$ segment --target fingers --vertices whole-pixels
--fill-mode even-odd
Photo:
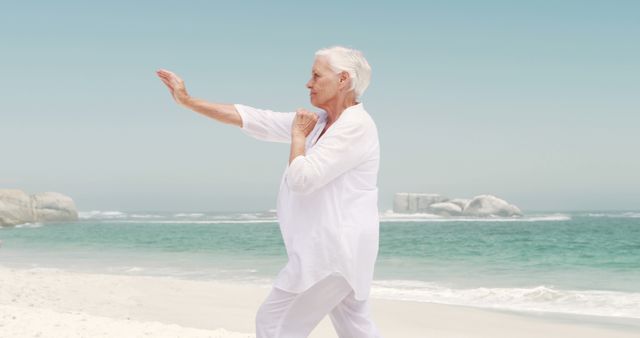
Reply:
[[[169,90],[175,101],[179,103],[179,104],[183,104],[186,97],[188,97],[184,83],[177,75],[167,70],[163,69],[158,69],[156,73],[160,79]]]
[[[165,83],[169,83],[170,81],[171,80],[167,78],[162,76],[159,76],[160,80],[164,82]]]
[[[318,119],[318,114],[308,111],[307,110],[302,108],[298,108],[296,111],[297,114],[295,115],[300,115],[301,117],[312,118],[316,120]]]
[[[156,71],[158,76],[165,85],[170,90],[171,94],[175,96],[177,92],[186,90],[184,86],[184,82],[174,73],[164,69],[160,69]]]
[[[169,86],[172,80],[170,75],[169,74],[165,72],[157,71],[157,74],[162,81],[167,85]]]
[[[158,69],[156,73],[161,76],[175,76],[176,74],[170,71],[163,69]]]
[[[177,85],[183,82],[181,78],[174,73],[170,71],[162,69],[156,71],[156,74],[162,79],[169,80],[167,81],[172,82],[172,85]]]
[[[170,74],[166,71],[162,70],[159,70],[155,73],[162,79],[166,79],[170,78]]]
[[[166,80],[162,79],[162,81],[171,92],[175,91],[174,90],[174,89]]]
[[[168,87],[171,92],[172,90],[173,92],[174,88],[170,80],[164,77],[160,77],[160,80]]]
[[[169,74],[164,73],[160,74],[160,72],[158,75],[162,80],[170,83],[171,82],[175,82],[175,77]]]
[[[297,109],[296,112],[295,119],[298,124],[306,126],[312,125],[316,124],[319,118],[317,114],[312,112],[307,111],[303,109]]]
[[[302,108],[296,110],[295,118],[292,126],[292,132],[298,134],[302,133],[306,137],[312,132],[319,118],[318,114],[308,111]]]

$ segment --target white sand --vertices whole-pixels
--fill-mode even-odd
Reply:
[[[70,272],[47,269],[12,269],[0,267],[0,337],[253,337],[253,323],[255,312],[269,289],[248,285],[175,279],[166,277],[120,276]],[[385,338],[439,337],[640,337],[640,321],[583,316],[528,315],[435,304],[374,299],[372,306],[374,317]],[[336,337],[329,320],[325,319],[312,334],[312,338]]]

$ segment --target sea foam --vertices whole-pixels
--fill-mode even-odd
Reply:
[[[621,212],[617,213],[588,213],[587,216],[592,217],[598,217],[619,218],[640,218],[640,212]]]
[[[117,219],[126,218],[128,214],[118,211],[105,211],[93,210],[91,211],[78,211],[78,215],[80,219]]]
[[[251,223],[270,223],[277,222],[277,215],[275,210],[269,210],[265,212],[216,214],[198,213],[138,213],[130,214],[119,211],[83,211],[78,214],[81,220],[107,221],[117,223],[150,223],[167,224],[171,223],[180,224],[192,223],[197,224]],[[572,219],[571,215],[561,214],[551,214],[533,215],[521,217],[477,217],[459,216],[447,217],[426,213],[415,213],[411,214],[401,213],[394,213],[391,209],[379,214],[379,222],[535,222],[558,221],[567,221]],[[640,217],[640,214],[631,214],[627,217]]]
[[[455,216],[446,217],[438,215],[426,213],[413,213],[409,214],[403,213],[395,213],[390,210],[380,213],[380,222],[532,222],[555,221],[567,221],[572,219],[570,215],[562,214],[535,215],[519,217],[477,217]]]
[[[373,282],[372,296],[378,298],[439,303],[444,304],[524,311],[546,312],[631,318],[640,318],[640,293],[592,290],[564,290],[542,285],[528,288],[484,288],[454,289],[434,283],[415,281],[393,280],[381,280]]]

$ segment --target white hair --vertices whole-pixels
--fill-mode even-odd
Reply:
[[[336,74],[344,71],[348,73],[351,81],[351,86],[350,90],[354,90],[358,100],[369,85],[371,77],[371,68],[361,51],[340,46],[332,46],[334,47],[325,48],[318,50],[315,54],[316,57],[323,56],[327,58],[330,67]]]

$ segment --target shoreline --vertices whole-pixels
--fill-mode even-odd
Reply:
[[[43,268],[30,269],[10,268],[0,265],[0,328],[9,337],[40,334],[44,337],[65,336],[92,336],[103,337],[127,335],[139,336],[144,335],[171,337],[181,336],[235,338],[253,336],[253,322],[256,311],[270,288],[216,281],[187,280],[171,277],[118,275],[77,272]],[[430,336],[451,337],[564,337],[569,336],[594,337],[636,337],[640,332],[640,320],[623,318],[543,313],[530,313],[442,304],[372,298],[372,313],[383,337],[401,337],[405,338]],[[336,337],[330,322],[326,317],[309,337],[315,338]]]

